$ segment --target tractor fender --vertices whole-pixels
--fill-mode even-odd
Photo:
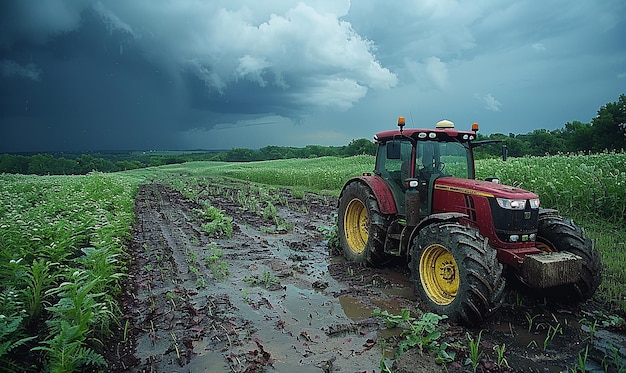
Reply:
[[[456,212],[446,212],[444,213],[438,213],[432,214],[428,216],[421,220],[417,226],[412,230],[407,240],[403,240],[406,246],[405,248],[407,256],[411,255],[410,254],[410,247],[413,240],[419,233],[423,228],[431,224],[436,223],[447,221],[453,221],[457,222],[463,218],[467,218],[469,216],[467,214]]]
[[[363,176],[355,177],[349,180],[346,183],[343,188],[340,195],[340,199],[346,186],[353,182],[360,182],[366,184],[371,190],[376,198],[381,214],[392,215],[397,214],[397,209],[393,195],[385,180],[380,177],[375,175],[371,176],[367,176]]]

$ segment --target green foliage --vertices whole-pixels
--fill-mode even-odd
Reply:
[[[232,223],[232,218],[224,215],[218,208],[208,205],[210,206],[206,206],[204,210],[196,210],[207,223],[203,224],[202,227],[203,230],[212,237],[216,237],[225,236],[230,238],[233,232]]]
[[[8,288],[0,291],[0,365],[7,366],[14,365],[10,359],[9,353],[14,349],[36,338],[36,336],[26,336],[23,323],[25,314],[22,310],[22,305],[18,298],[20,296],[13,289]]]
[[[345,148],[345,155],[349,156],[366,155],[370,155],[374,156],[376,153],[376,145],[370,141],[366,139],[357,139],[351,141]]]
[[[250,277],[243,278],[245,282],[252,286],[259,286],[261,285],[267,289],[271,289],[280,284],[280,279],[277,277],[272,275],[269,271],[265,271],[260,279],[257,275]]]
[[[263,212],[263,217],[266,219],[274,219],[276,216],[277,218],[277,212],[276,208],[271,202],[267,202],[267,204]]]
[[[338,227],[337,222],[337,217],[335,217],[335,223],[330,227],[326,226],[318,228],[320,232],[324,234],[324,237],[327,241],[327,247],[331,249],[339,250],[341,249],[339,239]]]
[[[401,310],[400,315],[394,315],[385,310],[375,309],[371,315],[381,318],[385,323],[388,328],[402,327],[406,329],[400,334],[406,338],[399,342],[396,354],[397,357],[411,348],[417,347],[420,353],[427,352],[435,352],[439,362],[451,361],[453,357],[446,352],[447,344],[438,344],[437,340],[441,337],[441,333],[437,328],[439,321],[448,318],[444,315],[439,315],[432,313],[425,313],[418,319],[410,316],[410,311],[406,309]]]
[[[481,147],[476,150],[477,159],[500,156],[502,144],[507,146],[508,156],[513,157],[556,155],[562,153],[573,153],[582,152],[586,154],[612,151],[619,152],[626,149],[626,95],[621,94],[617,102],[608,103],[600,108],[590,124],[576,121],[566,123],[564,128],[555,130],[537,129],[525,134],[517,134],[510,133],[506,135],[499,133],[492,134],[488,136],[478,135],[478,140],[495,139],[505,140],[501,144]]]
[[[211,270],[214,276],[220,281],[225,279],[230,273],[229,267],[227,262],[222,259],[223,251],[217,248],[217,244],[211,243],[210,249],[211,251],[209,255],[205,259],[205,261]]]
[[[470,356],[465,360],[465,365],[471,365],[474,373],[476,373],[479,362],[480,356],[483,354],[480,350],[480,342],[482,335],[483,330],[481,330],[478,335],[475,339],[468,333],[466,333],[467,337],[469,341],[470,349]]]
[[[85,337],[79,325],[73,325],[65,320],[61,320],[58,328],[58,332],[51,339],[44,341],[44,345],[33,348],[33,351],[42,351],[47,353],[49,357],[49,364],[46,369],[53,373],[73,372],[87,365],[102,366],[108,366],[103,356],[85,345]]]
[[[53,287],[55,280],[50,274],[50,269],[51,263],[47,262],[42,259],[34,260],[31,266],[25,270],[26,286],[23,291],[25,302],[25,309],[30,319],[33,320],[38,318],[42,309],[45,304],[45,293]]]
[[[621,94],[617,102],[608,103],[600,108],[597,116],[592,119],[592,137],[593,145],[592,150],[598,152],[606,150],[613,150],[626,149],[626,95]]]
[[[33,345],[34,357],[29,363],[43,362],[44,371],[74,371],[86,364],[101,366],[104,360],[91,347],[110,333],[110,325],[116,323],[120,314],[115,298],[121,291],[121,279],[125,270],[118,259],[129,237],[133,216],[133,202],[136,186],[127,177],[93,173],[86,176],[42,176],[0,175],[0,294],[11,289],[22,311],[9,317],[0,341],[2,348],[13,348],[27,341]],[[47,328],[26,327],[45,323]],[[16,371],[24,371],[27,367],[14,367]],[[10,303],[1,302],[0,309]],[[39,334],[27,335],[26,330]]]
[[[505,368],[510,368],[508,364],[508,362],[505,356],[506,346],[505,342],[501,345],[494,345],[493,348],[497,355],[497,365],[502,368],[507,367]]]
[[[555,208],[569,216],[583,214],[589,216],[588,212],[593,211],[596,217],[606,219],[614,223],[621,224],[626,223],[626,153],[609,152],[595,155],[565,154],[548,157],[530,157],[510,159],[505,162],[493,159],[478,161],[476,165],[476,178],[481,179],[491,176],[497,176],[503,184],[515,186],[535,192],[539,195],[542,207]]]

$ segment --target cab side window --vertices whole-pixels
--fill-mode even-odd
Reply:
[[[380,148],[377,161],[377,168],[383,178],[394,184],[401,189],[404,190],[404,181],[408,176],[408,168],[410,164],[412,147],[410,142],[406,141],[390,141]]]

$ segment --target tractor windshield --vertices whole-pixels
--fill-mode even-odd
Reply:
[[[431,175],[436,173],[439,177],[444,176],[450,176],[462,178],[473,178],[473,171],[471,158],[467,147],[458,142],[419,141],[417,144],[417,155],[416,164],[417,174],[422,173]]]

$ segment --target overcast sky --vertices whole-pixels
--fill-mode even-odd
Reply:
[[[626,0],[478,0],[466,1],[444,0],[223,0],[1,0],[0,5],[0,152],[41,151],[218,149],[237,147],[259,148],[265,146],[345,145],[355,138],[370,138],[378,131],[395,128],[397,116],[405,116],[409,127],[432,127],[440,118],[454,121],[459,128],[469,128],[472,122],[479,122],[482,133],[526,133],[540,128],[557,129],[574,120],[589,123],[603,104],[616,101],[626,90]]]

